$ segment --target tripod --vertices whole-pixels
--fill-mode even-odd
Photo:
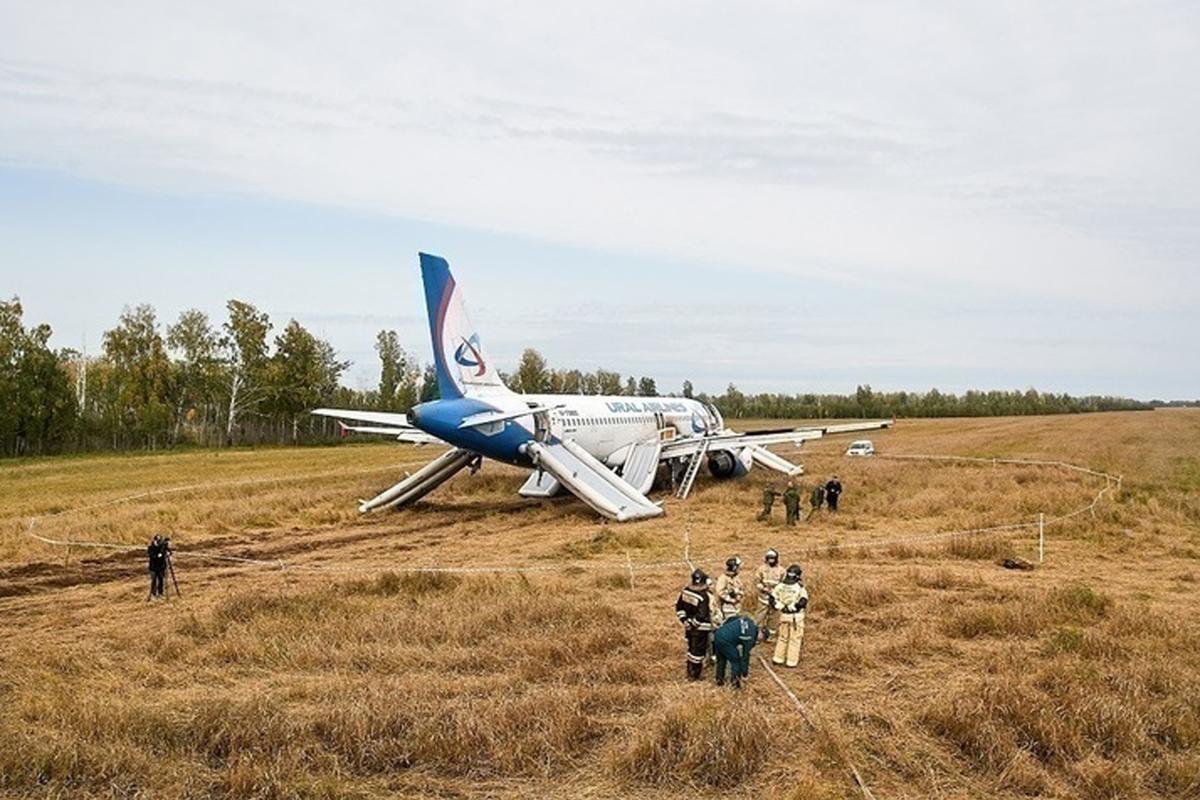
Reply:
[[[168,550],[166,558],[168,569],[174,587],[176,592],[177,598],[181,598],[179,587],[174,569],[170,551]]]

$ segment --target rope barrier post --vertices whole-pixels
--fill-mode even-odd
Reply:
[[[1044,530],[1045,517],[1044,513],[1039,513],[1039,538],[1038,555],[1039,564],[1044,562],[1044,541],[1045,543]]]
[[[626,549],[626,558],[629,575],[630,590],[634,590],[634,566],[629,551]]]

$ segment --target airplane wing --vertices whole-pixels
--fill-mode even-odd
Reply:
[[[447,444],[443,441],[410,425],[405,414],[392,412],[376,412],[341,409],[322,408],[313,410],[311,414],[333,418],[337,421],[343,433],[350,432],[394,437],[397,441],[415,444]],[[342,420],[371,423],[367,425],[347,425]]]
[[[660,458],[665,459],[691,455],[706,441],[708,451],[739,448],[750,446],[763,447],[781,444],[801,445],[806,441],[823,438],[824,436],[887,428],[893,424],[892,420],[871,422],[839,424],[820,427],[740,433],[728,430],[706,437],[686,437],[663,443]]]

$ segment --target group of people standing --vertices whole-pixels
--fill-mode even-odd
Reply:
[[[780,566],[778,551],[769,549],[753,578],[759,606],[753,615],[743,609],[742,604],[747,593],[740,575],[742,560],[735,556],[727,559],[725,572],[713,583],[702,569],[695,569],[676,601],[676,614],[683,626],[687,644],[686,673],[689,680],[701,680],[705,663],[711,656],[715,661],[715,676],[717,685],[724,685],[727,669],[731,674],[732,687],[739,688],[749,673],[750,654],[760,637],[764,642],[775,641],[772,663],[793,667],[798,665],[808,598],[800,565]]]
[[[789,479],[785,491],[779,492],[774,485],[767,485],[763,491],[763,506],[757,517],[758,521],[766,521],[770,519],[776,498],[781,496],[786,510],[786,525],[795,526],[800,519],[801,494],[794,481]],[[843,488],[838,476],[834,475],[830,480],[823,484],[818,481],[809,495],[810,510],[806,519],[811,519],[826,504],[831,512],[837,512],[839,499]]]

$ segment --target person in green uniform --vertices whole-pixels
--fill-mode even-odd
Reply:
[[[800,494],[793,481],[789,481],[787,488],[783,494],[783,499],[786,511],[786,524],[793,527],[797,522],[799,518],[800,500]]]
[[[824,485],[818,482],[811,492],[810,499],[810,504],[811,508],[807,518],[810,519],[821,509],[825,501],[825,490]]]
[[[771,514],[775,498],[781,494],[772,485],[768,485],[763,489],[762,509],[757,517],[757,521],[765,521],[769,519]]]

